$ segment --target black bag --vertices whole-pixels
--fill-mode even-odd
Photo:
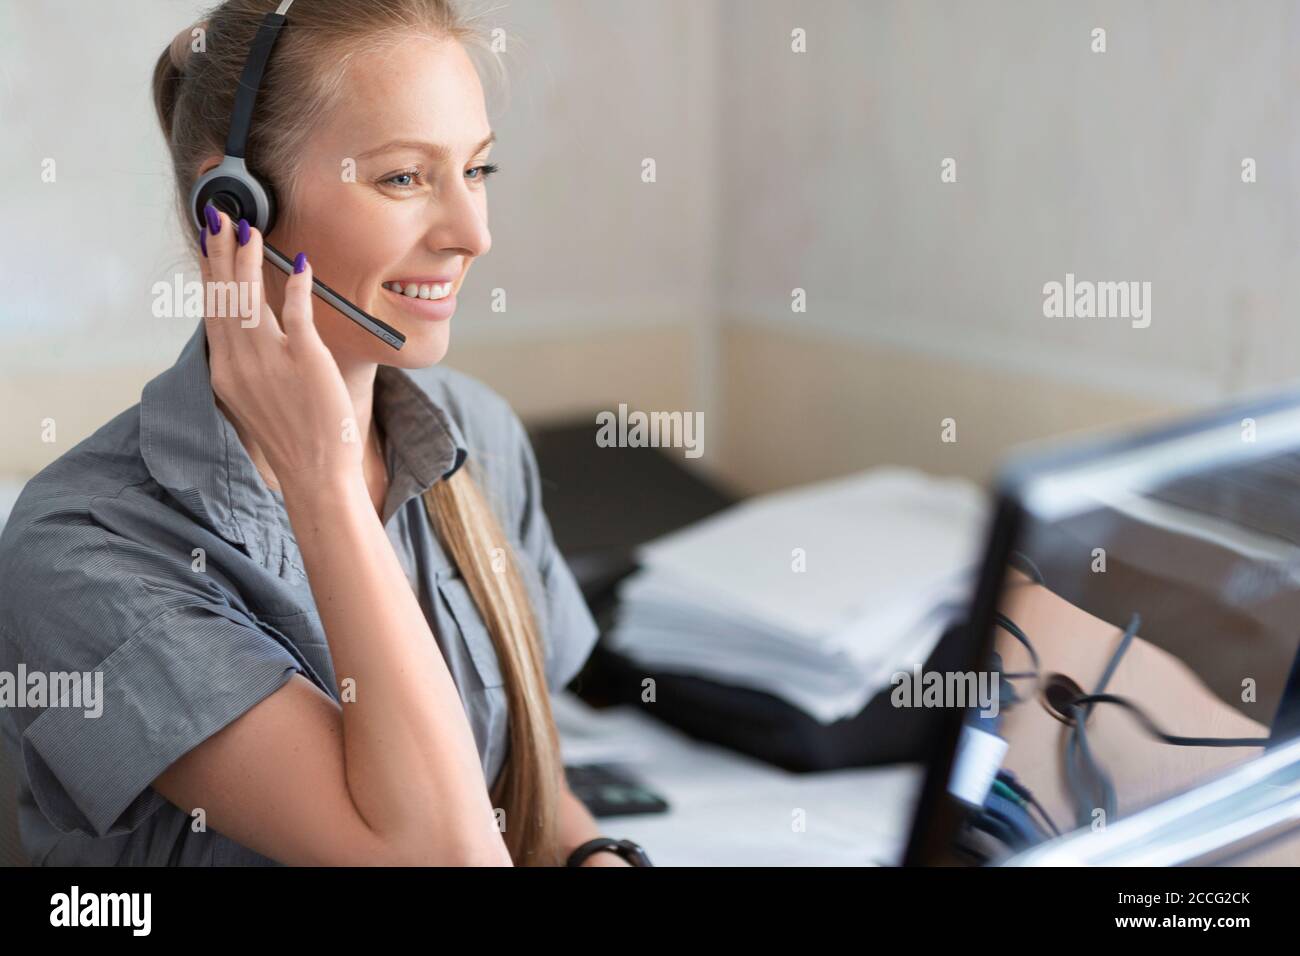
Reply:
[[[857,715],[826,725],[773,694],[698,677],[664,672],[655,673],[600,645],[580,677],[583,697],[642,707],[645,712],[700,740],[721,745],[791,771],[806,772],[927,760],[945,711],[935,709],[894,707],[891,702],[892,685],[879,692]],[[922,668],[927,671],[965,670],[964,627],[954,624],[944,634]],[[641,703],[642,681],[649,676],[655,680],[656,700],[651,704]]]

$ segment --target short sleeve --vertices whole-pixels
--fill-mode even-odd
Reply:
[[[44,577],[45,586],[33,584],[50,613],[4,614],[2,643],[7,666],[19,666],[55,686],[56,679],[80,688],[80,696],[48,696],[15,711],[22,766],[37,806],[56,829],[101,837],[132,831],[166,802],[150,785],[173,762],[284,685],[301,664],[282,643],[239,610],[215,598],[213,587],[187,587],[182,577],[169,581],[151,561],[151,573],[139,574],[141,561],[119,561],[119,549],[131,550],[131,542],[113,543],[103,528],[85,526],[53,530],[42,555],[22,573]],[[14,596],[9,581],[4,597]]]
[[[540,577],[539,615],[544,612],[543,630],[547,645],[546,671],[548,687],[553,694],[563,690],[579,672],[590,656],[599,636],[599,630],[578,584],[555,542],[550,524],[543,507],[541,481],[535,454],[526,431],[518,418],[512,416],[524,479],[519,536],[526,556]]]

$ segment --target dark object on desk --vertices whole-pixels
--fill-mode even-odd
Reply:
[[[682,674],[655,673],[598,645],[595,657],[612,700],[641,707],[649,714],[698,739],[725,746],[793,772],[808,772],[926,760],[944,713],[937,708],[898,708],[891,703],[892,685],[879,693],[857,715],[826,725],[782,699],[764,692]],[[921,669],[926,672],[958,670],[962,660],[962,628],[954,625],[944,635]],[[648,677],[655,680],[656,700],[652,703],[641,703],[642,681]]]
[[[638,546],[722,510],[739,500],[736,496],[682,464],[684,452],[680,449],[601,447],[596,444],[595,412],[577,422],[529,430],[538,463],[544,506],[558,546],[593,609],[612,596],[613,587],[636,567],[632,552]]]
[[[566,778],[570,789],[595,817],[666,812],[669,808],[668,803],[622,769],[600,764],[565,766]]]

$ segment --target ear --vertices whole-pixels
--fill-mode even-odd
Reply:
[[[212,154],[202,162],[199,167],[195,179],[199,178],[212,169],[221,164],[222,156],[218,154]]]

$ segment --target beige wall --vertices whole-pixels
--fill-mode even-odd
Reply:
[[[493,384],[530,423],[572,419],[625,403],[636,410],[686,410],[704,407],[701,381],[716,381],[719,391],[718,416],[706,415],[705,454],[685,464],[711,472],[741,492],[761,492],[892,462],[936,472],[987,480],[1009,446],[1039,438],[1177,413],[1179,404],[1113,394],[1112,390],[1074,384],[807,330],[785,330],[756,323],[729,323],[722,328],[714,369],[702,377],[698,327],[679,325],[580,334],[537,341],[474,341],[454,345],[446,362]],[[137,399],[142,384],[160,369],[140,366],[112,370],[85,368],[12,376],[0,381],[0,400],[7,412],[0,422],[0,437],[14,475],[28,476]],[[957,442],[940,441],[941,421],[950,417],[957,421]],[[55,418],[57,443],[41,442],[41,421]]]
[[[889,463],[986,481],[1011,445],[1095,427],[1137,422],[1177,410],[1171,404],[1120,395],[1079,385],[836,336],[737,323],[724,326],[724,407],[727,426],[720,454],[723,475],[737,488],[756,493]],[[941,441],[941,422],[948,417],[956,421],[956,442]]]
[[[619,402],[646,409],[692,409],[695,405],[696,348],[694,331],[685,326],[668,326],[600,332],[584,331],[569,338],[553,337],[531,341],[474,341],[453,345],[446,362],[493,385],[530,422],[565,419],[601,408],[616,408]],[[4,466],[0,479],[29,477],[117,414],[138,401],[143,384],[171,363],[169,358],[152,364],[47,368],[32,372],[9,372],[0,379],[0,445],[4,450]],[[55,442],[43,442],[44,420],[53,419]]]

